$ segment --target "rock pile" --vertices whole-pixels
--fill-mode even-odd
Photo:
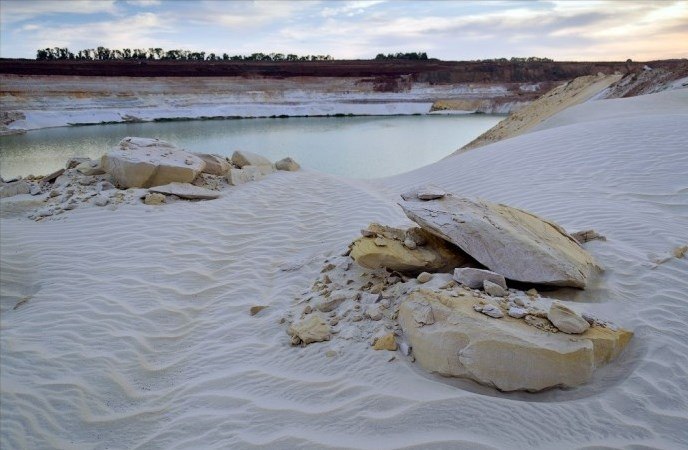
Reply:
[[[80,157],[69,158],[65,168],[44,177],[32,177],[0,182],[0,199],[29,193],[37,198],[32,205],[41,200],[46,204],[37,210],[32,210],[28,217],[37,220],[59,215],[83,205],[106,206],[114,208],[123,203],[144,203],[148,205],[160,205],[180,199],[193,200],[208,200],[220,197],[223,189],[252,181],[256,181],[278,170],[299,170],[298,164],[289,157],[274,164],[262,156],[248,152],[236,151],[231,158],[210,154],[189,152],[157,139],[129,137],[123,139],[116,148],[106,154],[98,161]]]
[[[376,350],[401,351],[428,371],[447,376],[468,378],[504,391],[537,391],[554,387],[572,387],[587,382],[596,368],[616,358],[632,337],[633,333],[585,313],[581,314],[569,304],[540,296],[534,288],[524,291],[507,287],[508,279],[528,283],[583,288],[598,266],[590,255],[558,225],[521,210],[477,200],[459,198],[431,185],[403,194],[402,208],[420,227],[403,229],[374,224],[361,231],[362,236],[353,241],[345,255],[326,260],[320,276],[298,302],[299,306],[285,317],[293,345],[340,339],[366,342]],[[306,325],[317,325],[319,339],[303,339],[298,332]],[[594,234],[586,232],[578,235],[582,242]]]

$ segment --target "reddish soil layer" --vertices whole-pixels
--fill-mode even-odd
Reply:
[[[641,71],[644,64],[670,69],[685,63],[685,60],[668,60],[643,63],[609,62],[543,62],[525,63],[503,62],[463,62],[430,60],[426,61],[403,61],[348,60],[305,62],[205,61],[39,61],[24,59],[0,59],[0,74],[150,77],[236,76],[285,78],[300,76],[339,77],[375,77],[377,82],[391,81],[403,77],[409,81],[436,83],[493,83],[559,81],[600,72],[608,74],[618,71],[624,73]]]

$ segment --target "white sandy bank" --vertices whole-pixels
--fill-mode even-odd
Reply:
[[[1,330],[1,443],[3,448],[399,448],[579,448],[588,446],[678,448],[688,442],[688,276],[688,259],[672,259],[656,267],[653,260],[688,242],[688,110],[682,102],[667,102],[661,94],[636,99],[590,102],[556,116],[555,126],[477,149],[397,177],[366,183],[311,172],[277,173],[262,181],[231,188],[222,198],[204,203],[178,202],[164,206],[124,205],[118,209],[80,208],[57,219],[35,223],[24,218],[0,218]],[[585,292],[569,294],[637,333],[626,352],[585,387],[569,391],[506,395],[468,384],[457,387],[425,374],[400,355],[390,363],[390,354],[340,340],[293,349],[279,320],[299,293],[309,290],[327,255],[338,254],[371,220],[392,224],[408,221],[394,202],[404,188],[429,181],[461,195],[476,195],[526,209],[555,220],[569,230],[593,228],[609,238],[586,245],[607,270],[600,282]],[[250,305],[270,304],[260,315],[249,316]],[[628,113],[621,118],[615,111],[618,105]]]

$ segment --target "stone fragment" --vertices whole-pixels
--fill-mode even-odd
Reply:
[[[378,321],[381,320],[383,316],[379,305],[375,304],[376,305],[370,305],[366,308],[365,312],[365,316],[369,318],[374,321]]]
[[[559,302],[553,302],[546,317],[551,321],[553,325],[563,332],[570,334],[582,334],[590,328],[590,324],[579,314]]]
[[[290,157],[287,157],[283,159],[276,162],[275,166],[277,170],[286,171],[297,171],[300,169],[300,165]]]
[[[257,305],[250,307],[249,312],[251,316],[254,316],[261,312],[263,310],[267,308],[269,306],[263,305]]]
[[[534,288],[533,288],[526,290],[526,294],[530,297],[535,297],[539,296],[539,295],[538,291]]]
[[[355,294],[351,292],[343,290],[339,290],[331,293],[328,298],[323,298],[316,304],[315,308],[322,312],[328,312],[332,311],[348,299],[352,298]]]
[[[433,275],[427,272],[421,272],[417,277],[417,281],[422,284],[427,282],[431,280]]]
[[[472,306],[481,299],[471,296],[453,298],[443,294],[422,289],[413,292],[403,299],[399,311],[399,320],[408,343],[413,347],[413,354],[419,364],[427,370],[445,376],[468,378],[504,391],[524,390],[537,391],[554,387],[571,387],[580,385],[588,381],[595,369],[614,359],[631,339],[633,333],[622,329],[615,331],[602,327],[593,327],[574,339],[563,333],[544,332],[525,323],[523,319],[508,317],[496,320],[474,311]],[[433,324],[420,325],[416,320],[414,312],[417,306],[423,304],[431,306],[435,320]]]
[[[505,289],[506,289],[506,282],[503,276],[497,273],[486,270],[467,267],[465,268],[457,268],[454,270],[453,279],[459,283],[464,285],[472,289],[477,289],[484,288],[484,282],[489,281]]]
[[[41,183],[44,184],[54,182],[59,177],[64,174],[66,169],[60,169],[56,171],[49,174],[45,176],[41,179]]]
[[[155,139],[129,137],[122,140],[117,148],[104,155],[101,159],[101,167],[112,176],[116,185],[123,188],[159,186],[174,182],[191,183],[201,172],[205,166],[203,160],[166,142]],[[192,161],[191,165],[185,162]]]
[[[374,350],[378,350],[397,351],[397,345],[394,333],[392,332],[376,339],[373,345]]]
[[[311,343],[329,340],[331,337],[330,327],[326,322],[324,318],[317,314],[311,314],[299,322],[291,325],[288,330],[288,334],[293,337],[292,344],[297,345],[300,343],[307,345]]]
[[[100,206],[101,207],[106,206],[109,202],[109,197],[102,195],[96,195],[93,202],[96,206]]]
[[[162,204],[166,202],[166,198],[165,195],[158,193],[147,193],[144,199],[144,204],[149,205],[158,205]]]
[[[215,199],[221,196],[220,192],[200,187],[187,183],[172,182],[168,184],[149,188],[150,192],[168,195],[174,195],[181,198],[193,200],[204,200]]]
[[[76,170],[80,173],[84,175],[90,176],[101,175],[105,173],[105,172],[98,161],[94,161],[90,160],[83,162],[76,167]]]
[[[606,237],[598,233],[594,230],[590,229],[591,230],[585,230],[577,232],[571,233],[571,237],[573,237],[577,242],[581,244],[594,240],[599,240],[606,241]]]
[[[411,199],[418,199],[426,201],[431,200],[439,199],[444,197],[447,193],[442,189],[438,187],[431,185],[427,185],[415,189],[407,193],[402,194],[401,196],[404,200]]]
[[[508,313],[509,316],[515,318],[519,319],[525,317],[527,314],[527,310],[523,308],[514,306],[513,306],[509,308]]]
[[[489,295],[495,297],[504,297],[508,295],[508,291],[501,286],[495,283],[488,280],[484,280],[483,285],[484,291]]]
[[[500,318],[504,317],[503,311],[498,307],[494,305],[490,304],[477,304],[473,307],[475,311],[480,312],[484,314],[493,318]]]
[[[66,170],[73,169],[74,169],[82,163],[86,162],[91,161],[91,159],[87,157],[71,157],[73,158],[69,158],[66,164],[65,168]]]
[[[583,249],[580,244],[555,223],[544,220],[530,213],[504,205],[454,196],[449,194],[440,199],[424,201],[405,193],[406,200],[399,203],[408,217],[426,230],[454,244],[487,268],[512,280],[541,284],[584,288],[590,275],[599,267],[590,254]]]
[[[202,172],[213,175],[221,176],[225,176],[231,167],[231,165],[226,158],[218,155],[203,153],[194,153],[192,154],[204,161],[205,165]]]

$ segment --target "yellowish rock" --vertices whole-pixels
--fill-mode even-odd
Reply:
[[[253,316],[254,316],[259,313],[263,310],[267,308],[269,306],[261,305],[255,305],[257,306],[252,306],[249,311],[250,315]]]
[[[473,305],[481,299],[470,294],[462,297],[451,297],[438,292],[423,289],[413,292],[402,302],[399,312],[399,321],[419,364],[427,370],[444,376],[468,378],[504,391],[524,390],[537,391],[554,387],[572,387],[586,383],[591,377],[595,369],[617,357],[630,340],[633,333],[623,329],[614,330],[600,326],[593,326],[583,333],[575,336],[559,333],[546,332],[527,324],[525,320],[506,316],[497,321],[473,310]],[[420,312],[432,309],[433,321],[429,324],[417,320]]]
[[[375,340],[375,342],[373,346],[374,350],[380,350],[397,351],[397,345],[394,333],[391,332]]]
[[[165,195],[164,195],[160,193],[150,193],[145,196],[144,201],[145,205],[159,205],[165,203],[166,199]]]
[[[292,343],[296,345],[300,343],[307,345],[311,343],[325,341],[331,339],[330,328],[323,317],[317,314],[311,314],[299,322],[291,325],[288,330],[288,334],[292,337]]]
[[[420,229],[402,230],[373,224],[368,230],[372,234],[368,236],[362,236],[351,244],[350,256],[361,266],[371,269],[386,268],[403,273],[416,274],[423,272],[449,272],[473,260],[455,246]],[[403,243],[408,239],[412,239],[416,246],[413,250]]]

